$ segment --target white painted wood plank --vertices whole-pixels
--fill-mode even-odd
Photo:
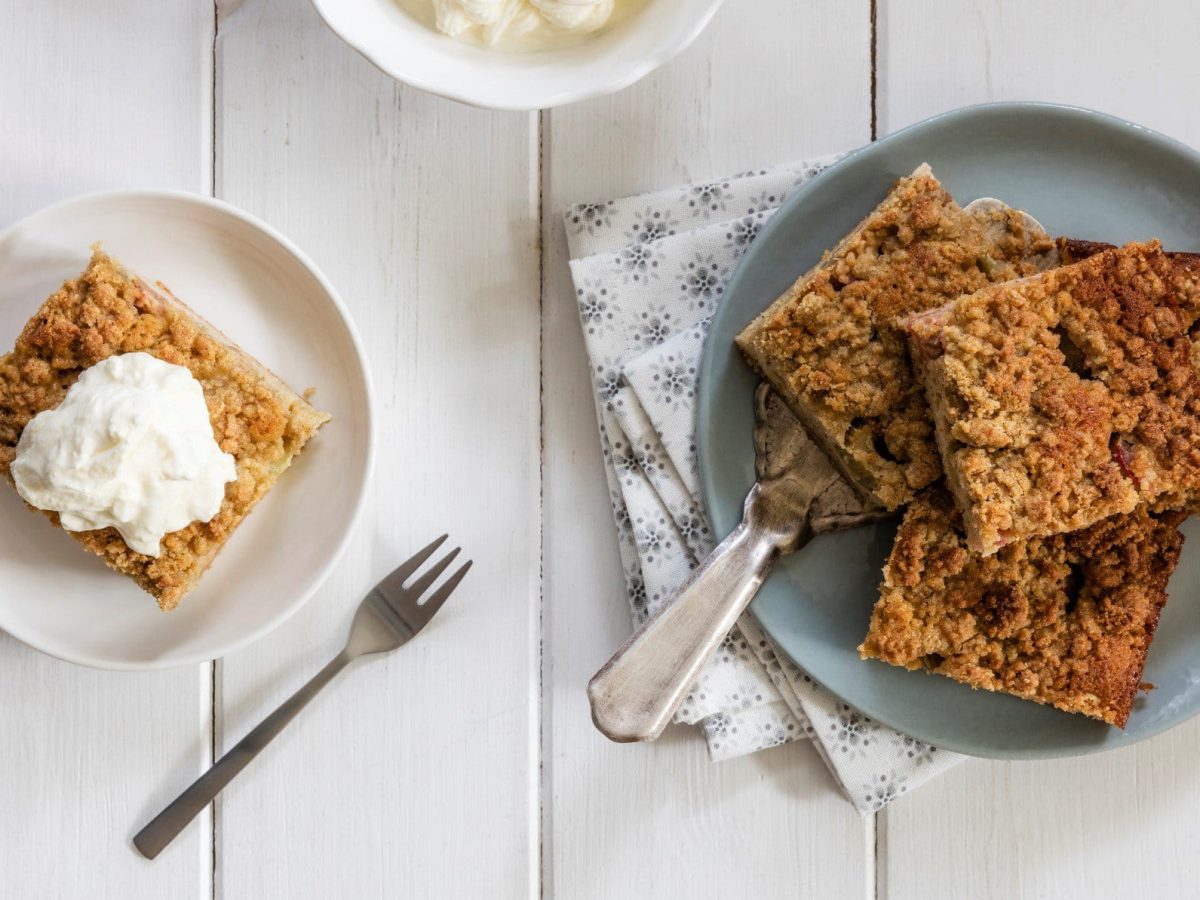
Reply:
[[[611,197],[851,147],[870,138],[869,6],[864,2],[849,14],[842,0],[729,2],[700,42],[672,64],[625,93],[549,112],[545,145],[545,285],[543,298],[545,395],[545,653],[544,817],[545,895],[558,898],[657,897],[862,897],[871,893],[873,829],[843,798],[811,745],[793,745],[718,765],[710,762],[698,731],[676,727],[655,745],[617,746],[606,741],[591,726],[584,685],[630,630],[599,448],[588,370],[566,263],[560,212],[569,202]]]
[[[935,900],[1035,898],[1070,900],[1074,898],[1143,897],[1164,900],[1194,898],[1200,874],[1195,849],[1199,834],[1194,813],[1200,801],[1200,782],[1196,762],[1200,749],[1200,721],[1196,720],[1134,747],[1096,757],[1026,763],[971,761],[893,805],[887,814],[880,896],[893,900]]]
[[[427,633],[393,657],[358,664],[332,686],[226,793],[218,809],[218,893],[227,898],[426,897],[525,897],[537,892],[539,466],[538,261],[534,130],[529,115],[488,114],[395,85],[324,28],[308,4],[284,0],[249,0],[226,7],[218,28],[219,111],[217,193],[270,221],[310,251],[341,291],[364,336],[378,395],[379,456],[372,502],[351,551],[314,603],[276,634],[223,663],[224,746],[232,743],[339,648],[353,607],[373,582],[441,531],[449,531],[475,561],[473,573]]]
[[[1083,105],[1121,116],[1192,143],[1200,143],[1200,114],[1184,99],[1200,68],[1195,49],[1200,41],[1200,19],[1191,0],[1163,0],[1150,6],[1133,8],[1121,0],[1062,0],[1053,4],[987,0],[879,0],[878,122],[881,135],[944,110],[990,100],[1045,100]]]
[[[881,895],[895,900],[1032,897],[1087,898],[1100,896],[1191,897],[1198,879],[1195,846],[1200,834],[1192,812],[1200,796],[1200,724],[1194,722],[1126,751],[1068,761],[1016,764],[974,761],[895,804],[887,812],[880,869]],[[1038,98],[1079,104],[1118,114],[1194,143],[1200,142],[1200,116],[1193,104],[1180,101],[1180,88],[1200,78],[1200,59],[1193,50],[1200,39],[1200,23],[1189,0],[1172,0],[1136,13],[1117,0],[1071,0],[1054,4],[1011,3],[1000,0],[887,0],[880,5],[879,116],[881,134],[952,107],[989,100]]]
[[[162,187],[207,192],[211,177],[211,137],[213,8],[207,0],[172,0],[150,4],[133,0],[84,5],[63,0],[21,0],[5,9],[5,26],[0,31],[0,158],[5,176],[0,184],[0,201],[6,223],[53,201],[97,189]]]
[[[141,858],[130,844],[131,835],[170,798],[171,786],[195,777],[209,758],[211,711],[209,665],[155,673],[111,673],[76,667],[39,654],[0,634],[0,706],[5,716],[0,742],[0,897],[204,898],[211,896],[211,830],[207,814],[152,864]],[[162,186],[207,192],[210,166],[212,3],[184,0],[148,4],[126,0],[94,5],[55,1],[10,3],[0,37],[0,221],[5,225],[50,202],[79,192],[126,186]],[[3,334],[0,346],[10,346],[15,334]],[[29,602],[55,602],[53,597],[31,597]]]

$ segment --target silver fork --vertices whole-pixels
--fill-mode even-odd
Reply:
[[[133,839],[134,846],[148,859],[154,859],[216,795],[265,748],[318,692],[352,661],[363,656],[394,651],[409,641],[424,627],[457,587],[472,565],[470,560],[457,569],[438,590],[422,603],[421,599],[459,553],[458,547],[430,567],[420,578],[406,584],[447,538],[443,535],[409,559],[375,586],[359,604],[345,648],[294,695],[283,703],[139,832]]]

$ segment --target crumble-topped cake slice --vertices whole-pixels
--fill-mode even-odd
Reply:
[[[977,688],[1008,693],[1124,727],[1141,683],[1146,655],[1166,599],[1166,584],[1178,561],[1183,541],[1176,514],[1152,515],[1143,507],[1102,521],[1082,531],[1013,543],[989,558],[969,552],[959,530],[961,520],[947,492],[935,487],[909,505],[884,571],[884,581],[860,655],[911,669],[923,668]]]
[[[226,485],[219,511],[209,522],[197,522],[163,537],[157,559],[131,550],[114,527],[70,534],[86,548],[155,597],[163,610],[171,610],[194,585],[253,506],[268,492],[304,445],[330,417],[312,407],[306,400],[163,289],[158,291],[130,274],[98,248],[85,271],[53,294],[24,328],[12,352],[0,358],[0,474],[12,484],[11,469],[23,430],[37,414],[57,408],[82,372],[113,355],[140,352],[186,368],[202,387],[216,443],[236,461],[236,480]],[[57,513],[46,513],[56,525],[61,525]]]
[[[903,338],[894,325],[897,319],[991,284],[1029,275],[1056,263],[1055,246],[1044,232],[1032,230],[1027,217],[994,201],[975,211],[964,211],[944,189],[926,164],[901,181],[863,222],[738,336],[737,343],[751,365],[773,385],[850,481],[878,504],[894,510],[942,475],[925,402],[910,368]]]
[[[1200,378],[1193,360],[1192,330],[1200,313],[1200,264],[1189,254],[1167,255],[1155,241],[1104,251],[1077,262],[1024,280],[987,288],[906,321],[913,361],[924,383],[949,486],[963,514],[969,546],[978,553],[992,554],[1008,542],[1034,536],[1070,532],[1147,502],[1154,508],[1192,508],[1200,491]]]

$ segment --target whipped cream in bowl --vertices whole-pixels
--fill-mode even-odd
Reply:
[[[235,459],[216,444],[202,387],[188,369],[140,352],[112,356],[84,371],[57,408],[36,415],[23,430],[10,471],[19,493],[31,506],[58,513],[62,527],[71,532],[114,527],[132,550],[157,559],[163,537],[196,522],[208,522],[218,514],[227,484],[237,479]]]
[[[686,48],[707,25],[723,0],[310,0],[330,28],[384,72],[412,86],[476,106],[502,110],[524,111],[556,107],[619,90],[634,83]]]
[[[432,8],[436,30],[453,37],[501,50],[520,51],[545,50],[569,45],[586,38],[612,22],[627,17],[643,4],[645,0],[401,0],[404,6],[419,17],[428,7]]]

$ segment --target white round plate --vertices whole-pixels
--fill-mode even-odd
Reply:
[[[314,404],[334,416],[231,538],[195,590],[168,614],[130,580],[113,572],[39,514],[31,512],[8,485],[0,484],[0,628],[35,648],[73,662],[113,669],[165,668],[217,658],[265,634],[300,608],[323,582],[342,553],[361,510],[371,469],[374,450],[371,393],[365,359],[355,328],[331,284],[299,249],[265,224],[222,202],[185,193],[125,191],[79,197],[41,211],[0,233],[0,353],[5,352],[46,297],[85,267],[94,241],[147,281],[161,283],[298,391],[315,388]]]

